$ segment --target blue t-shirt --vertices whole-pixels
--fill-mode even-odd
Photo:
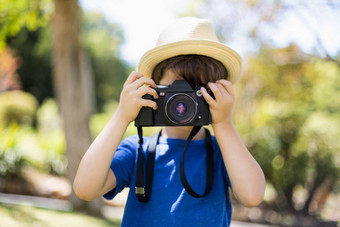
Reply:
[[[138,148],[138,136],[131,136],[122,141],[115,154],[111,164],[111,168],[116,176],[117,182],[117,187],[104,195],[104,198],[111,199],[126,187],[130,188],[122,222],[122,226],[174,226],[178,225],[183,226],[230,226],[232,208],[229,196],[230,181],[224,164],[220,150],[215,137],[212,137],[214,153],[214,167],[213,184],[212,189],[207,196],[200,198],[195,198],[188,194],[181,184],[179,169],[182,152],[186,140],[180,139],[167,139],[160,136],[159,143],[156,148],[152,189],[150,200],[147,203],[139,202],[135,195],[135,183]],[[187,179],[191,187],[199,194],[203,194],[206,186],[206,155],[205,140],[193,140],[188,147],[185,158],[185,171]],[[144,160],[146,160],[146,151],[150,141],[150,137],[145,137],[143,146]]]

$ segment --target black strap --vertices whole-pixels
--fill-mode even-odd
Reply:
[[[206,186],[204,194],[201,195],[195,192],[190,185],[187,180],[185,173],[184,161],[185,157],[185,153],[188,146],[190,142],[201,128],[201,126],[194,126],[188,138],[184,147],[181,159],[180,166],[180,176],[182,184],[186,191],[192,196],[196,198],[200,198],[205,196],[211,191],[213,182],[213,152],[212,141],[211,136],[209,130],[205,129],[206,135],[206,149],[207,153],[206,160]]]
[[[143,140],[142,133],[142,129],[141,127],[137,127],[139,138],[138,158],[137,163],[136,182],[135,189],[135,193],[137,197],[140,202],[147,202],[150,200],[152,188],[153,174],[155,155],[156,147],[158,143],[160,135],[161,135],[161,131],[157,134],[155,134],[151,137],[150,142],[148,149],[147,161],[146,178],[146,183],[144,187],[144,163],[142,149]]]
[[[146,179],[146,183],[144,187],[144,163],[142,150],[143,138],[142,127],[137,127],[139,139],[138,157],[137,164],[136,180],[135,191],[136,196],[140,202],[147,202],[150,200],[152,187],[153,175],[154,164],[156,147],[159,141],[159,138],[161,134],[161,130],[158,134],[155,134],[151,137],[150,142],[148,149],[147,162]],[[185,153],[188,146],[190,142],[201,128],[201,126],[194,126],[188,138],[184,147],[181,159],[180,166],[180,176],[182,184],[186,191],[193,197],[200,198],[207,195],[211,190],[213,182],[213,149],[211,136],[209,130],[205,129],[206,135],[206,148],[207,152],[206,163],[206,188],[204,194],[200,195],[193,190],[188,182],[186,178],[184,164]]]
[[[135,192],[137,197],[141,196],[143,197],[145,196],[144,183],[144,179],[143,156],[142,150],[143,138],[142,128],[141,127],[137,127],[139,139],[138,143],[139,143],[138,153],[137,168],[136,173],[136,177]]]

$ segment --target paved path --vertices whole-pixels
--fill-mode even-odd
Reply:
[[[236,221],[232,221],[230,227],[275,227],[272,225],[267,225],[259,224],[255,224],[243,222]]]
[[[67,211],[71,211],[73,208],[72,209],[72,204],[68,201],[58,199],[54,199],[41,197],[34,196],[20,195],[14,194],[0,193],[0,203],[4,203],[18,205],[27,205],[41,208],[48,209]]]

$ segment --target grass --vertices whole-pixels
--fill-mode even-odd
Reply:
[[[76,212],[72,212],[51,210],[39,208],[23,205],[12,205],[0,203],[0,227],[10,226],[17,227],[38,227],[47,227],[62,226],[83,227],[92,226],[97,227],[120,226],[122,220],[114,220],[102,218],[93,217],[82,213]]]

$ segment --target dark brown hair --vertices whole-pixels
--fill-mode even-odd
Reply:
[[[208,82],[214,82],[220,79],[228,79],[228,73],[226,69],[222,63],[212,58],[206,56],[200,55],[180,55],[165,60],[159,63],[154,69],[152,75],[152,79],[158,84],[167,70],[171,70],[189,83],[193,88],[195,85],[206,86]]]

